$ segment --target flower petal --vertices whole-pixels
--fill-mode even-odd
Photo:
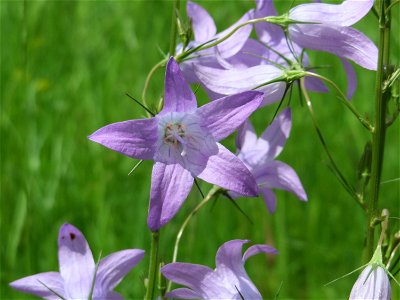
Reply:
[[[297,24],[289,26],[289,32],[292,39],[302,47],[315,50],[325,51],[351,60],[363,67],[370,70],[377,70],[378,50],[374,43],[369,38],[359,31],[350,27],[341,27],[332,25],[314,24]]]
[[[193,110],[197,107],[197,102],[194,94],[185,79],[182,72],[173,57],[171,57],[168,62],[166,68],[165,82],[164,101],[164,105],[162,111],[158,114],[162,115],[169,112],[185,112]]]
[[[280,26],[266,22],[259,22],[255,24],[255,28],[257,35],[261,41],[275,49],[275,46],[281,43],[284,38],[284,32]],[[269,16],[276,16],[277,13],[272,0],[256,0],[256,5],[257,3],[255,14],[255,18],[263,18]]]
[[[133,268],[141,261],[145,253],[143,250],[135,249],[127,249],[110,254],[100,261],[97,272],[95,286],[95,291],[94,296],[99,295],[106,295],[108,291],[110,291],[114,289],[128,272]]]
[[[239,127],[238,132],[236,139],[236,146],[240,151],[245,152],[252,149],[256,144],[258,139],[253,126],[252,125],[248,120]]]
[[[189,171],[185,169],[179,164],[167,164],[156,162],[153,167],[152,176],[149,213],[147,222],[149,227],[152,231],[156,231],[170,221],[175,215],[187,197],[193,184],[193,178]]]
[[[199,178],[210,183],[215,184],[224,188],[246,196],[256,196],[258,193],[257,185],[253,176],[243,163],[232,153],[219,143],[218,142],[219,153],[210,157],[207,163],[207,165],[203,172],[198,175]]]
[[[220,94],[230,95],[250,90],[262,84],[278,78],[283,75],[283,71],[272,65],[262,65],[251,67],[245,70],[238,69],[225,70],[198,65],[194,67],[194,71],[199,80],[210,90]],[[259,90],[265,91],[267,97],[270,93],[268,88],[269,88],[275,84],[271,84]]]
[[[108,291],[108,293],[104,295],[99,296],[93,295],[92,299],[91,300],[124,300],[124,299],[121,294],[118,293],[113,291]]]
[[[289,136],[291,130],[292,122],[291,112],[290,108],[286,108],[277,116],[270,126],[268,126],[261,136],[258,142],[257,149],[261,148],[260,145],[267,145],[264,153],[267,159],[272,159],[278,156],[281,152]]]
[[[307,196],[301,183],[299,178],[296,173],[291,167],[284,163],[279,161],[269,161],[264,164],[260,165],[252,171],[255,177],[260,188],[266,187],[269,188],[276,188],[285,190],[294,193],[300,200],[305,201],[307,200]]]
[[[263,98],[263,94],[255,91],[248,91],[242,93],[229,96],[216,100],[205,105],[198,109],[196,113],[202,121],[202,126],[207,129],[209,133],[213,136],[216,141],[226,138],[229,135],[245,121],[259,106]]]
[[[250,247],[246,250],[243,256],[243,260],[244,262],[249,258],[260,253],[277,254],[278,252],[275,248],[269,245],[263,244],[258,244]]]
[[[217,45],[218,51],[223,58],[228,58],[234,55],[239,52],[239,51],[243,46],[246,42],[252,30],[252,25],[248,25],[244,26],[238,30],[226,40]],[[214,36],[217,40],[224,37],[228,34],[235,28],[239,25],[248,21],[253,18],[254,14],[254,10],[250,10],[243,15],[239,20],[228,28]]]
[[[329,91],[327,87],[322,80],[318,78],[312,77],[307,76],[306,78],[305,76],[305,83],[306,89],[311,91],[318,92],[327,92]]]
[[[186,7],[187,11],[187,16],[190,18],[195,39],[196,42],[203,43],[208,41],[212,39],[216,33],[216,27],[214,22],[212,18],[204,8],[197,4],[189,0]]]
[[[368,265],[362,272],[358,278],[351,291],[349,299],[374,299],[389,300],[391,297],[391,289],[389,279],[387,274],[385,270],[381,267],[375,267]]]
[[[161,268],[161,272],[167,279],[172,281],[178,284],[183,285],[193,290],[202,296],[210,292],[211,289],[216,288],[219,282],[213,282],[213,280],[209,280],[210,277],[214,277],[214,270],[208,267],[196,264],[184,263],[171,263],[166,265]]]
[[[347,0],[339,4],[308,3],[299,5],[293,8],[289,12],[289,17],[294,20],[308,22],[312,22],[337,25],[340,26],[350,26],[357,22],[367,14],[374,4],[374,0]]]
[[[276,209],[276,196],[274,192],[268,188],[266,187],[259,187],[259,190],[261,194],[265,204],[266,205],[268,210],[270,213],[274,213]]]
[[[228,68],[241,68],[245,69],[246,68],[256,66],[261,64],[265,64],[265,58],[275,61],[277,55],[255,39],[249,38],[238,53],[231,57],[224,60],[229,63],[230,67]],[[222,66],[221,60],[219,61]]]
[[[341,57],[341,61],[345,70],[345,71],[347,78],[347,91],[346,95],[347,99],[351,99],[353,96],[357,86],[357,77],[354,69],[352,65],[346,59],[342,59]]]
[[[220,278],[224,280],[224,285],[233,287],[231,289],[234,293],[234,288],[236,288],[244,299],[262,299],[260,293],[251,281],[244,268],[244,261],[242,258],[242,246],[249,241],[247,240],[232,240],[223,244],[218,250],[216,257],[216,271]],[[234,295],[238,293],[237,292],[232,294]]]
[[[194,299],[198,299],[202,296],[192,290],[187,288],[179,288],[165,294],[165,297],[168,298],[173,298]]]
[[[157,123],[158,123],[156,118],[132,120],[122,122],[114,123],[101,128],[88,137],[89,139],[106,147],[122,154],[133,158],[149,160],[153,158],[155,151],[155,147],[158,137]]]
[[[48,272],[44,273],[41,273],[19,279],[10,283],[11,287],[22,292],[31,294],[48,299],[60,299],[57,295],[52,292],[53,291],[59,295],[66,298],[64,291],[64,284],[63,280],[58,272]]]
[[[270,126],[268,126],[260,138],[255,142],[250,142],[248,147],[242,148],[238,155],[239,158],[251,169],[257,168],[258,165],[274,159],[282,150],[290,133],[291,125],[291,112],[289,108],[287,108],[277,116]],[[250,131],[246,137],[250,137],[253,141],[252,133]]]
[[[79,299],[87,299],[89,296],[95,271],[95,263],[93,259],[92,253],[86,240],[82,233],[76,228],[70,224],[65,224],[60,227],[58,242],[58,253],[60,272],[64,282],[66,298]]]

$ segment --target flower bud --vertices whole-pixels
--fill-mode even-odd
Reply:
[[[350,299],[390,299],[391,293],[391,289],[388,276],[384,268],[378,266],[368,265],[362,272],[358,278],[351,291]]]

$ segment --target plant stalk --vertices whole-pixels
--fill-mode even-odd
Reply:
[[[170,40],[169,54],[170,56],[174,56],[175,54],[176,45],[177,25],[177,17],[176,12],[179,11],[180,5],[180,0],[175,0],[173,4],[172,15],[171,25]]]
[[[375,226],[376,220],[379,216],[378,208],[379,194],[379,190],[381,179],[381,174],[384,152],[386,129],[386,109],[388,97],[388,93],[383,91],[384,82],[388,75],[390,44],[390,26],[391,28],[390,10],[385,9],[390,6],[390,0],[379,0],[380,13],[379,26],[379,47],[378,65],[376,77],[375,110],[374,131],[372,137],[372,159],[370,183],[370,198],[368,204],[367,225],[366,248],[366,254],[364,260],[367,261],[371,258],[374,252]]]
[[[145,297],[145,300],[151,300],[155,298],[154,295],[156,283],[156,280],[158,272],[158,257],[159,237],[159,233],[159,231],[152,232],[152,237],[150,253],[149,273],[148,276],[147,289]]]

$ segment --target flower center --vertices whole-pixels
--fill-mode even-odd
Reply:
[[[163,141],[167,144],[177,146],[179,142],[181,144],[185,144],[185,142],[183,139],[185,136],[185,125],[178,123],[167,123],[165,127]]]

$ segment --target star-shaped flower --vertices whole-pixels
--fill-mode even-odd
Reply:
[[[206,266],[196,264],[184,263],[171,263],[161,268],[162,274],[168,279],[176,283],[186,286],[186,288],[178,288],[166,294],[166,298],[204,299],[262,299],[261,295],[247,274],[244,265],[247,259],[252,256],[262,252],[272,254],[276,254],[277,250],[268,245],[254,245],[248,248],[242,257],[242,245],[250,241],[244,240],[233,240],[223,244],[219,249],[216,255],[216,269],[214,270]]]
[[[294,170],[288,165],[275,159],[283,149],[291,129],[291,111],[287,107],[283,112],[278,115],[269,127],[264,131],[260,138],[258,138],[250,122],[246,122],[240,129],[237,138],[237,146],[239,150],[238,157],[242,160],[252,173],[256,179],[259,190],[270,212],[274,212],[276,207],[276,199],[275,195],[271,189],[277,188],[289,191],[295,194],[301,200],[306,201],[307,197],[299,178]]]
[[[113,291],[126,274],[144,257],[144,250],[133,249],[123,250],[112,254],[102,259],[99,263],[96,271],[96,265],[92,253],[86,240],[82,233],[76,228],[70,224],[65,224],[60,227],[58,243],[59,272],[51,272],[41,273],[23,278],[10,283],[11,287],[23,292],[32,294],[47,299],[88,299],[91,294],[93,299],[123,299],[120,294]]]
[[[185,80],[177,63],[172,57],[167,64],[165,81],[164,104],[162,111],[153,118],[127,121],[113,124],[103,127],[91,135],[89,139],[132,158],[156,161],[153,167],[148,222],[149,229],[156,231],[164,225],[175,215],[190,192],[195,176],[208,182],[236,192],[242,195],[253,196],[257,195],[257,186],[254,178],[245,166],[237,157],[218,142],[228,136],[248,118],[250,114],[258,108],[264,95],[259,92],[249,91],[219,99],[198,109],[195,96]]]

